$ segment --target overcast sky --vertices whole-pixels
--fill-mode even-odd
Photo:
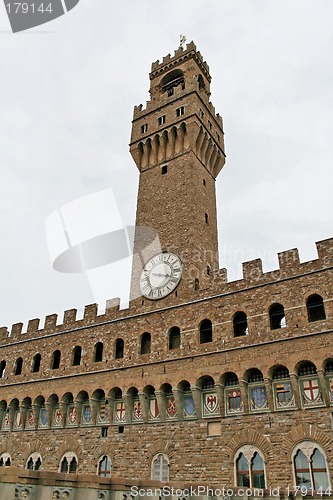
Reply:
[[[333,4],[331,0],[240,0],[233,2],[229,0],[122,0],[82,0],[72,11],[52,22],[24,33],[12,34],[4,6],[0,5],[0,60],[1,64],[0,93],[0,277],[1,285],[0,326],[29,320],[58,312],[60,322],[64,310],[74,307],[80,310],[93,300],[87,277],[79,274],[61,274],[52,268],[45,237],[45,221],[50,214],[67,203],[108,188],[115,190],[124,223],[134,223],[138,173],[128,151],[133,107],[148,100],[150,63],[174,51],[179,43],[179,34],[184,33],[189,41],[193,40],[210,66],[212,78],[212,102],[223,117],[227,162],[217,181],[220,267],[227,267],[230,280],[241,277],[241,262],[261,256],[265,270],[277,268],[277,252],[298,247],[303,261],[317,257],[314,242],[333,236],[332,206],[333,110]]]

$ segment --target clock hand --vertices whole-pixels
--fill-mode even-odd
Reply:
[[[152,275],[160,277],[171,277],[171,275],[160,273],[152,273]]]

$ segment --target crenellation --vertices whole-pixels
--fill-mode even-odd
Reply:
[[[23,325],[23,323],[15,323],[17,324],[13,324],[11,329],[10,336],[11,340],[17,339],[22,333]]]
[[[95,304],[86,305],[84,309],[83,323],[86,325],[88,325],[93,323],[96,321],[98,314],[98,304],[94,303]]]
[[[297,248],[292,249],[278,253],[279,266],[282,276],[285,277],[286,275],[291,276],[299,272],[300,264],[299,252]]]
[[[328,266],[332,266],[333,264],[333,238],[329,238],[331,239],[327,239],[317,242],[316,243],[317,253],[320,260],[325,267]]]
[[[63,326],[67,328],[74,326],[77,320],[77,309],[74,308],[69,310],[64,311],[63,320]]]
[[[58,316],[57,314],[53,314],[45,317],[44,329],[46,333],[50,333],[55,331],[57,324],[57,320]]]
[[[35,318],[28,321],[27,332],[27,334],[33,334],[38,333],[39,329],[40,320],[39,318]]]
[[[163,57],[163,59],[162,64],[166,64],[166,63],[170,62],[171,58],[171,54],[169,53],[168,55]]]
[[[2,327],[0,327],[0,340],[6,340],[4,339],[8,338],[9,334],[8,330],[6,326]]]
[[[242,265],[244,282],[251,283],[261,281],[263,277],[262,259],[258,258],[244,263]]]

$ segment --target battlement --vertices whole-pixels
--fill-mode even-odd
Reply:
[[[277,283],[287,279],[300,277],[333,268],[333,237],[316,243],[318,258],[301,264],[298,249],[292,249],[278,253],[279,268],[275,270],[264,273],[261,259],[257,259],[243,263],[243,278],[239,280],[228,282],[226,269],[222,268],[214,273],[209,290],[195,291],[195,299],[205,298],[209,299],[224,292],[229,294],[250,288]],[[118,297],[107,301],[104,314],[98,314],[98,304],[85,305],[83,319],[77,319],[77,309],[71,309],[64,312],[62,324],[57,324],[58,314],[52,314],[45,317],[44,326],[40,327],[41,322],[39,318],[32,319],[28,323],[26,331],[24,333],[22,323],[13,324],[10,330],[6,327],[0,328],[0,343],[8,344],[22,340],[26,340],[77,329],[81,329],[104,323],[113,320],[121,320],[140,313],[149,311],[149,304],[143,306],[136,301],[131,302],[129,309],[120,310],[120,301]],[[162,306],[155,302],[152,306],[152,311]]]
[[[168,70],[172,69],[173,66],[184,60],[188,58],[193,57],[207,78],[210,83],[211,79],[208,65],[199,51],[197,51],[197,47],[192,40],[190,43],[186,45],[186,49],[180,46],[177,50],[174,51],[174,57],[169,54],[163,58],[162,63],[158,60],[152,64],[151,68],[150,79],[154,78],[158,75]]]

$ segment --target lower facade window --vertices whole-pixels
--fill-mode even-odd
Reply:
[[[155,480],[163,482],[167,482],[169,479],[169,462],[166,456],[161,453],[154,457],[154,458],[152,462],[152,479]]]
[[[108,456],[104,455],[106,456],[101,457],[99,461],[98,468],[98,475],[101,477],[110,477],[111,475],[111,462]]]
[[[330,486],[329,481],[329,477],[326,457],[324,451],[318,444],[309,441],[305,441],[298,444],[297,448],[293,451],[293,462],[294,468],[295,484],[309,490],[321,491],[325,492]]]
[[[77,470],[78,463],[76,455],[74,453],[68,452],[62,458],[60,463],[59,472],[66,473],[75,473]]]
[[[26,467],[27,469],[32,470],[41,470],[42,468],[42,460],[41,455],[37,453],[32,453],[34,454],[31,454],[27,462]]]
[[[244,445],[238,452],[236,456],[236,476],[237,486],[264,488],[266,487],[265,476],[265,467],[263,458],[261,452],[252,446],[248,445]]]

